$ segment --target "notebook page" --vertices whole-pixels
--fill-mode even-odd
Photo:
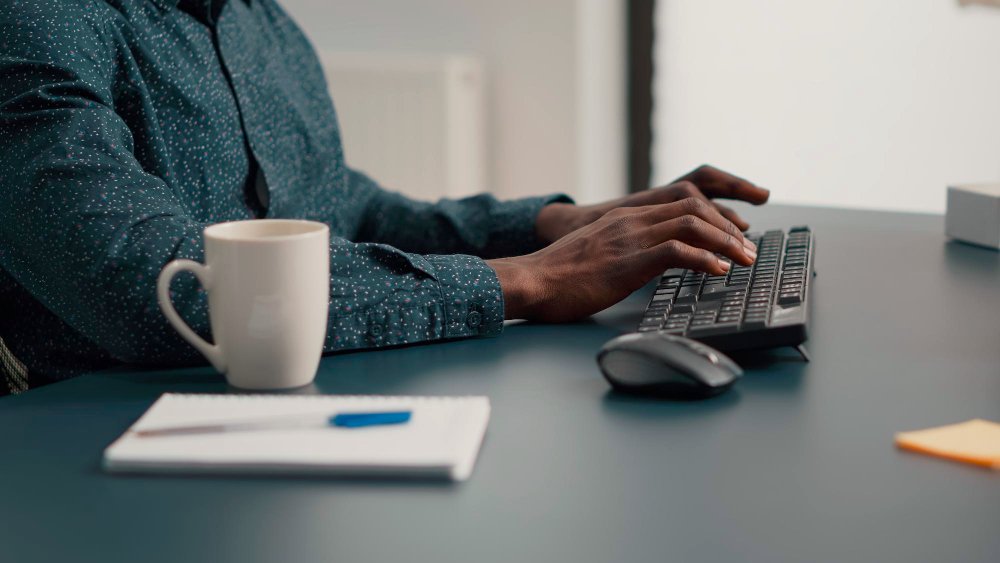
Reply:
[[[466,466],[474,462],[488,417],[489,403],[485,397],[292,396],[276,395],[190,395],[166,394],[160,398],[126,434],[108,448],[105,454],[105,466],[110,470],[185,469],[195,471],[249,471],[282,472],[435,474],[468,477]],[[411,420],[406,424],[349,429],[325,426],[150,437],[135,437],[134,430],[313,415],[317,418],[343,412],[378,411],[385,410],[412,410]],[[464,465],[461,474],[452,471],[460,464]],[[479,426],[470,428],[470,422]]]

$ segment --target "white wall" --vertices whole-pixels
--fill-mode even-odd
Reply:
[[[945,186],[950,183],[1000,180],[1000,10],[980,7],[961,8],[951,0],[660,0],[657,17],[657,62],[654,164],[656,182],[663,183],[701,162],[710,162],[748,177],[772,189],[772,201],[940,212],[944,210]]]
[[[580,59],[578,45],[583,22],[592,22],[594,18],[581,17],[581,10],[594,10],[594,1],[560,0],[358,0],[335,2],[331,0],[279,0],[320,50],[426,53],[468,53],[482,56],[486,63],[488,123],[488,184],[503,198],[561,191],[586,199],[593,198],[592,189],[578,181],[581,175],[593,176],[594,164],[583,157],[588,153],[578,142],[581,131],[600,130],[607,117],[581,112],[579,88],[595,70]],[[620,170],[618,185],[607,187],[610,194],[624,190],[624,166],[619,155],[610,155],[599,170]],[[621,99],[597,106],[603,112],[620,112]],[[615,20],[605,20],[606,29],[614,29]],[[598,67],[597,72],[607,75],[611,71]],[[405,191],[406,186],[388,186]],[[606,0],[596,0],[599,8]],[[593,33],[593,25],[583,32]]]

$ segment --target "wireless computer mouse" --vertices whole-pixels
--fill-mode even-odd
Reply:
[[[596,358],[603,374],[614,389],[631,393],[678,399],[706,398],[727,391],[743,373],[741,368],[727,356],[701,343],[682,337],[659,332],[645,332],[622,335],[606,343]]]

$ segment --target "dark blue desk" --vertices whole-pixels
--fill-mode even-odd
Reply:
[[[733,393],[702,403],[655,402],[610,395],[592,358],[603,341],[635,325],[647,294],[639,295],[585,323],[565,326],[515,325],[498,338],[326,357],[312,393],[485,394],[493,400],[493,418],[475,473],[466,484],[262,478],[111,477],[99,471],[100,453],[164,391],[226,392],[222,378],[205,369],[144,373],[122,370],[96,374],[0,400],[0,561],[164,561],[466,561],[899,562],[1000,562],[1000,473],[896,451],[893,433],[981,417],[1000,421],[1000,254],[943,240],[942,217],[774,206],[749,213],[759,227],[809,223],[815,228],[818,246],[809,365],[790,350],[739,358],[749,372]]]

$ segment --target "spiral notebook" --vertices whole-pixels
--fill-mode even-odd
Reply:
[[[169,393],[161,396],[129,430],[104,451],[103,464],[106,471],[118,473],[220,473],[321,474],[353,476],[420,477],[465,480],[470,476],[488,424],[490,405],[487,397],[342,396],[334,395],[218,395]],[[340,428],[322,425],[290,428],[273,428],[243,431],[145,437],[137,435],[138,431],[186,426],[265,420],[315,415],[319,418],[343,412],[408,410],[412,412],[409,423],[361,428]]]

